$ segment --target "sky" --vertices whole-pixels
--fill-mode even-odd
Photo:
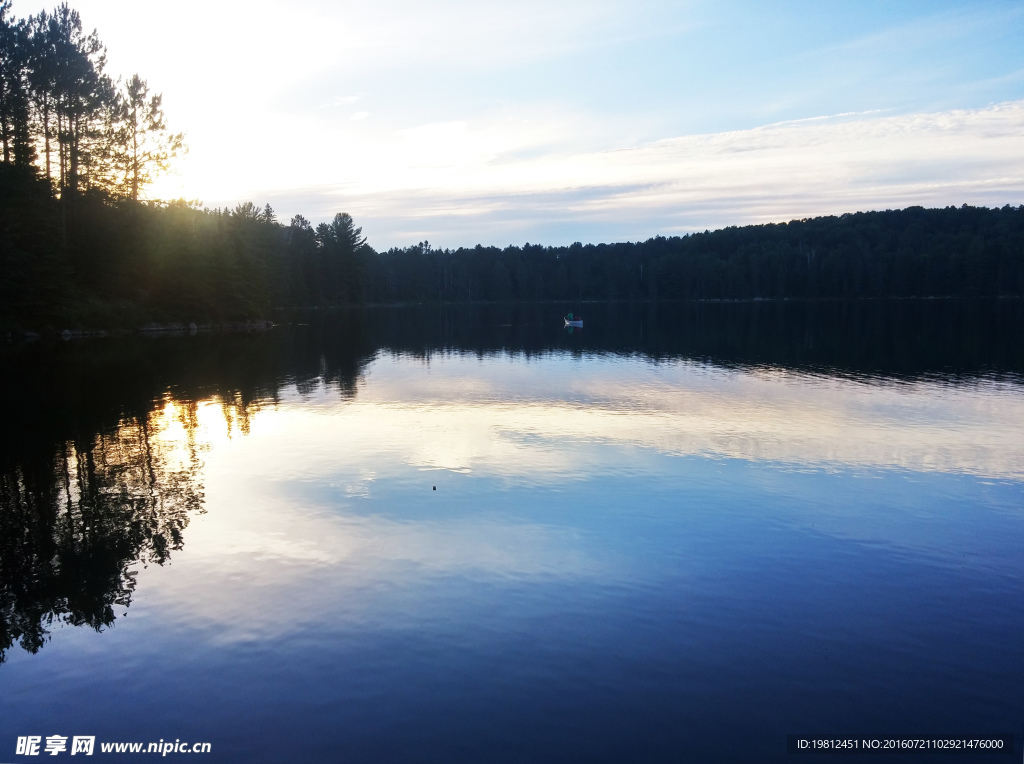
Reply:
[[[137,72],[162,94],[170,127],[185,131],[189,152],[150,192],[151,198],[192,198],[212,207],[270,203],[283,223],[299,212],[315,223],[348,211],[377,250],[429,241],[434,247],[641,240],[654,236],[871,209],[923,206],[1024,204],[1024,3],[959,1],[773,2],[618,0],[348,0],[141,3],[124,0],[74,0],[87,28],[96,28],[108,49],[108,74],[125,77]],[[15,0],[15,14],[25,16],[41,10],[27,0]]]

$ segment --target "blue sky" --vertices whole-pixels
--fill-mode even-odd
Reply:
[[[298,0],[285,6],[259,0],[244,3],[186,1],[142,6],[120,0],[82,0],[74,5],[108,45],[111,74],[140,73],[163,94],[172,125],[187,132],[191,153],[153,194],[201,199],[207,206],[269,200],[284,221],[299,211],[316,222],[342,210],[351,212],[377,249],[429,240],[439,246],[627,240],[730,225],[888,207],[1024,203],[1024,4],[1008,2],[651,2],[522,0],[512,3]],[[23,16],[39,10],[19,1],[15,11]]]

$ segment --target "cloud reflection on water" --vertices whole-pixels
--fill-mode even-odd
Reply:
[[[605,447],[640,447],[674,455],[697,454],[831,468],[884,468],[965,473],[995,478],[1020,479],[1024,474],[1024,444],[1018,436],[1024,424],[1024,399],[1017,384],[983,380],[960,386],[935,380],[904,383],[853,380],[768,369],[737,371],[689,362],[638,363],[632,359],[580,359],[554,355],[526,363],[513,358],[487,358],[454,355],[435,359],[429,366],[408,358],[381,358],[372,364],[354,402],[332,403],[331,393],[323,390],[312,406],[287,399],[275,416],[283,417],[278,437],[287,439],[294,459],[264,466],[290,476],[355,463],[374,470],[410,466],[469,471],[487,475],[526,475],[536,480],[559,480],[604,459]],[[342,432],[351,449],[340,451],[320,448],[333,431]]]
[[[780,468],[873,475],[883,472],[957,473],[1005,481],[1020,481],[1024,472],[1024,399],[1018,386],[990,380],[957,386],[940,382],[880,383],[771,370],[736,371],[690,362],[657,363],[553,355],[531,359],[435,354],[430,363],[404,356],[380,357],[368,367],[354,398],[343,399],[327,387],[301,395],[286,391],[278,405],[255,413],[247,436],[220,443],[206,460],[207,514],[192,523],[185,551],[151,589],[151,603],[209,629],[214,642],[230,642],[279,636],[309,627],[353,626],[379,616],[379,601],[397,602],[396,619],[435,617],[456,603],[436,604],[426,612],[411,600],[408,587],[436,578],[547,580],[581,578],[624,580],[628,553],[605,543],[609,521],[558,515],[556,504],[580,502],[573,488],[560,496],[561,487],[617,475],[636,489],[636,511],[645,502],[645,485],[682,480],[672,471],[678,457],[742,460]],[[821,509],[817,524],[871,539],[902,533],[912,518]],[[779,507],[770,511],[803,523],[805,510]],[[710,496],[733,490],[712,475]],[[738,488],[754,497],[761,488],[753,483]],[[194,592],[200,577],[205,597],[197,604]]]

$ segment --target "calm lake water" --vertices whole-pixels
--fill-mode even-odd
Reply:
[[[96,736],[95,757],[118,762],[155,758],[100,752],[101,742],[209,741],[212,752],[191,759],[213,762],[811,762],[837,758],[786,754],[787,736],[879,738],[1015,736],[1013,756],[890,756],[888,761],[1020,761],[1024,698],[1024,303],[1007,300],[579,306],[586,328],[570,333],[561,326],[562,305],[297,313],[269,332],[81,341],[6,349],[2,356],[0,475],[0,762],[40,760],[16,754],[17,737]]]

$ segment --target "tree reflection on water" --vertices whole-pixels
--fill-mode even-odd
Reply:
[[[287,339],[280,333],[109,340],[23,348],[0,358],[4,372],[0,382],[0,415],[5,427],[0,443],[0,663],[15,643],[35,654],[58,625],[88,626],[99,631],[110,627],[132,602],[138,566],[166,563],[181,548],[190,518],[204,511],[203,452],[211,446],[203,441],[198,412],[205,403],[218,407],[228,430],[247,434],[250,419],[262,406],[275,404],[281,385],[294,384],[303,390],[327,383],[343,397],[354,395],[355,382],[369,355],[353,345],[347,327],[331,336],[330,346]]]
[[[0,475],[2,553],[0,557],[0,660],[15,641],[30,652],[37,652],[47,640],[50,628],[58,622],[101,630],[115,622],[115,608],[129,606],[135,587],[135,564],[164,563],[183,545],[183,532],[191,515],[202,511],[203,497],[193,406],[180,406],[180,419],[188,435],[184,444],[162,437],[168,426],[162,410],[122,420],[114,430],[76,439],[55,448],[48,458],[15,464]]]
[[[1024,377],[1024,352],[1018,339],[1024,328],[1024,301],[924,301],[629,304],[587,305],[588,331],[567,336],[562,330],[563,305],[420,306],[366,311],[312,311],[281,318],[294,323],[266,333],[111,339],[0,349],[0,558],[0,663],[14,644],[36,653],[59,624],[108,629],[132,602],[138,565],[165,564],[182,546],[189,519],[204,511],[203,454],[207,448],[198,414],[208,403],[219,407],[228,429],[247,434],[249,421],[261,407],[276,405],[281,389],[290,388],[303,397],[325,389],[345,400],[353,399],[364,367],[380,352],[429,360],[433,353],[525,356],[552,353],[641,357],[653,363],[683,359],[730,368],[781,368],[805,373],[906,381],[937,378],[954,383],[993,376],[1019,384]]]

